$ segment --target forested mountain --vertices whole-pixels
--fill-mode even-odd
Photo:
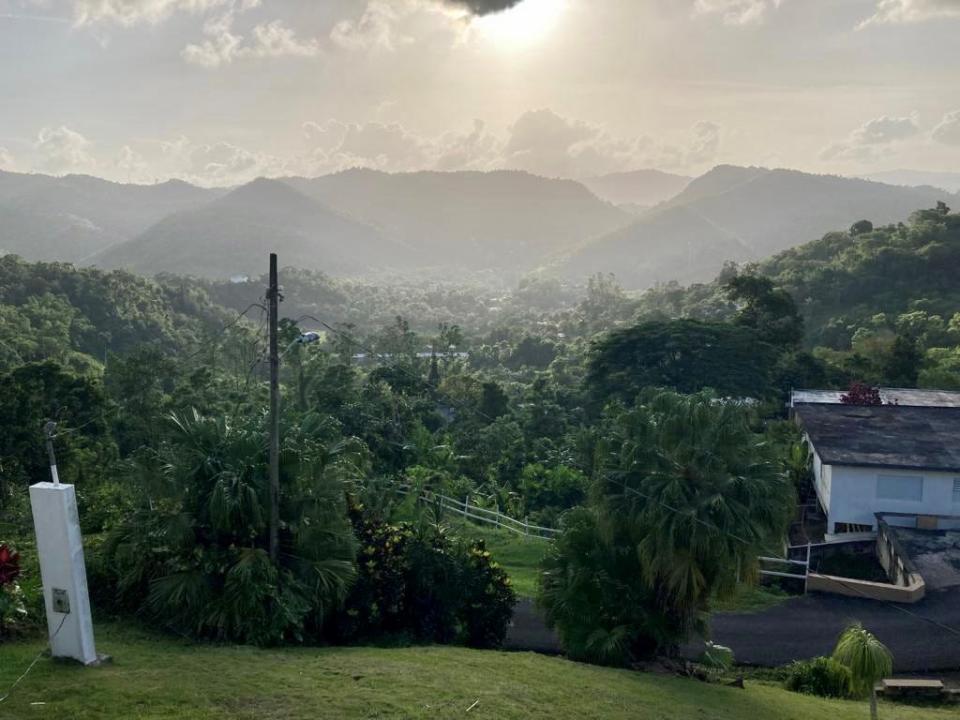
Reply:
[[[932,207],[938,200],[957,203],[960,199],[934,187],[899,187],[856,179],[808,174],[795,171],[720,166],[693,181],[673,199],[627,226],[595,241],[586,243],[562,262],[558,268],[568,277],[580,277],[598,272],[614,272],[625,287],[638,289],[673,280],[684,284],[708,280],[718,272],[725,261],[756,261],[867,217],[880,224],[904,220],[919,207]]]
[[[53,361],[84,371],[104,360],[108,352],[126,353],[141,345],[155,345],[168,354],[194,347],[209,331],[222,325],[229,312],[212,304],[204,291],[186,283],[161,284],[126,272],[105,272],[91,268],[77,268],[63,263],[30,263],[11,255],[0,257],[0,371],[28,362]]]
[[[793,297],[805,321],[807,348],[818,348],[821,356],[835,366],[845,368],[853,376],[875,382],[897,383],[897,376],[884,364],[895,361],[891,354],[898,339],[905,352],[899,382],[905,386],[960,387],[960,245],[960,216],[942,204],[935,208],[914,213],[908,223],[875,227],[869,222],[858,222],[848,231],[834,231],[815,241],[785,251],[748,269],[767,277]],[[729,267],[713,282],[684,288],[674,284],[648,291],[641,300],[640,315],[650,317],[685,317],[706,320],[728,319],[737,308],[727,295],[726,284],[738,271]]]
[[[864,178],[894,185],[913,186],[930,186],[956,193],[960,193],[960,172],[949,172],[921,171],[905,169],[876,172],[865,176]]]
[[[81,175],[58,177],[0,172],[0,250],[20,255],[26,259],[81,262],[96,252],[135,237],[169,214],[196,207],[220,195],[223,191],[200,188],[181,181],[171,181],[154,185],[121,184]]]
[[[428,266],[442,265],[466,270],[497,269],[518,273],[540,265],[546,258],[587,239],[600,236],[628,222],[630,215],[598,199],[580,184],[569,180],[555,180],[515,171],[438,173],[426,172],[392,174],[358,169],[312,179],[291,178],[284,181],[311,197],[374,227],[424,255]]]
[[[588,178],[581,182],[598,197],[632,212],[639,212],[672,198],[684,189],[692,181],[691,177],[664,172],[652,169],[644,169],[635,171],[614,173]]]
[[[349,218],[310,198],[281,181],[260,179],[243,186],[201,208],[172,214],[132,241],[113,247],[91,259],[92,264],[107,268],[124,268],[143,274],[166,272],[212,278],[227,278],[237,275],[258,275],[263,272],[268,253],[273,250],[279,254],[283,265],[306,269],[321,269],[332,274],[357,274],[385,267],[397,268],[414,259],[411,252],[370,226]]]

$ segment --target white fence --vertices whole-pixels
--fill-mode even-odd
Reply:
[[[790,546],[785,549],[785,555],[789,556],[791,550],[805,550],[805,560],[795,560],[788,557],[781,558],[761,556],[757,558],[760,564],[759,575],[766,577],[784,577],[804,581],[804,592],[806,588],[810,565],[811,545],[802,546]],[[767,569],[763,566],[771,566],[782,568],[778,570]]]
[[[419,500],[439,505],[444,510],[471,519],[475,521],[500,527],[528,537],[543,539],[550,539],[559,534],[559,530],[533,524],[513,518],[498,511],[479,507],[469,503],[469,499],[462,501],[429,491],[421,491]],[[408,486],[395,486],[396,491],[408,496],[414,490]]]

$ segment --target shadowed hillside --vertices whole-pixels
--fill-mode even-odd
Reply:
[[[91,259],[92,264],[108,268],[123,268],[145,274],[167,272],[215,278],[261,274],[268,252],[278,251],[284,265],[342,274],[357,274],[381,266],[395,266],[403,261],[405,253],[399,245],[385,238],[374,228],[350,219],[307,197],[280,181],[260,179],[240,188],[200,209],[177,213],[166,218],[134,240],[112,248]]]
[[[61,178],[43,175],[31,175],[0,172],[0,250],[18,254],[30,260],[61,260],[78,262],[108,247],[133,238],[169,214],[197,207],[221,195],[223,191],[200,188],[181,181],[171,181],[154,185],[142,185],[115,183],[88,176],[70,175]]]
[[[625,287],[642,288],[674,280],[684,283],[704,281],[713,277],[727,260],[739,262],[759,260],[865,218],[881,224],[906,220],[916,208],[934,206],[939,199],[955,204],[959,198],[931,187],[899,187],[857,179],[807,174],[795,171],[720,166],[694,181],[676,197],[622,229],[580,248],[560,265],[562,273],[574,278],[598,272],[614,272]]]
[[[548,179],[517,171],[440,173],[430,172],[391,174],[368,170],[352,170],[314,179],[290,178],[286,182],[313,198],[378,228],[385,234],[427,255],[431,265],[445,265],[462,269],[502,269],[514,272],[534,268],[551,254],[566,250],[586,239],[598,237],[627,223],[630,215],[602,201],[574,181]]]

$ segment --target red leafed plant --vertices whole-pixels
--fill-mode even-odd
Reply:
[[[19,558],[19,553],[14,552],[6,545],[0,545],[0,587],[10,584],[19,576],[21,572]]]
[[[840,397],[841,403],[849,405],[870,406],[878,406],[883,404],[879,389],[862,382],[853,382],[850,386],[847,392]]]

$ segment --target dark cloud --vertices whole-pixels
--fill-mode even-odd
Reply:
[[[446,4],[464,8],[475,15],[482,16],[503,11],[521,3],[524,0],[443,0]]]

